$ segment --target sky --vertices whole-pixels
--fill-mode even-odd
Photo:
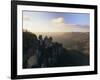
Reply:
[[[23,29],[26,30],[33,32],[89,32],[90,20],[90,15],[87,13],[72,13],[64,12],[66,13],[62,12],[42,12],[36,11],[38,12],[34,11],[23,11]]]

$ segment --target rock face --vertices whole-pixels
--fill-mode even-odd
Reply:
[[[43,57],[42,55],[43,60],[41,64],[41,66],[39,63],[41,59],[39,58],[41,58],[40,53],[41,55],[41,51],[37,48],[39,48],[38,40],[36,35],[32,33],[28,32],[23,32],[23,68],[34,68],[49,67],[57,67],[72,66],[78,66],[89,65],[89,56],[87,56],[81,52],[77,50],[68,49],[63,47],[60,43],[56,42],[53,42],[52,50],[51,48],[49,51],[49,52],[45,52],[46,50],[45,48],[44,50],[44,54],[43,52],[44,56],[46,53],[48,54],[48,53],[51,55],[47,58],[46,56]]]

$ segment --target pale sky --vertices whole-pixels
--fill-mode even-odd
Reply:
[[[67,13],[62,12],[64,13],[60,12],[43,12],[27,11],[23,11],[23,29],[26,30],[33,32],[89,32],[90,20],[90,15],[86,13],[68,13],[66,12]]]

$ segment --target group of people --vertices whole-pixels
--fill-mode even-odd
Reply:
[[[53,38],[51,37],[47,37],[46,35],[43,39],[42,35],[38,35],[40,36],[34,41],[36,42],[32,44],[34,45],[31,51],[31,48],[29,52],[28,50],[29,55],[31,52],[33,55],[33,48],[35,51],[34,52],[37,58],[37,65],[39,67],[47,67],[51,66],[49,67],[56,65],[57,60],[57,56],[60,54],[63,47],[62,48],[62,44],[55,42],[53,42]],[[36,65],[33,64],[32,68],[33,67],[37,66]],[[30,57],[31,61],[29,61],[29,63],[33,61],[32,60]],[[34,58],[33,56],[32,58]],[[30,64],[32,65],[32,63]]]
[[[40,35],[39,38],[39,45],[38,49],[40,53],[39,54],[38,58],[38,62],[41,67],[44,67],[49,65],[51,61],[49,60],[52,60],[53,55],[52,54],[52,48],[53,46],[52,37],[47,38],[49,37],[46,36],[43,40],[42,35]]]

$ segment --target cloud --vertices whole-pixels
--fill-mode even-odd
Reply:
[[[55,18],[51,20],[52,25],[56,31],[67,32],[89,32],[89,26],[85,26],[74,24],[63,23],[65,22],[63,17],[57,17],[59,18]]]
[[[63,17],[57,17],[59,18],[55,18],[51,20],[51,22],[52,26],[57,27],[64,27],[65,26],[64,19]]]
[[[64,23],[64,18],[63,17],[59,17],[52,20],[53,25],[54,24],[59,24]]]

